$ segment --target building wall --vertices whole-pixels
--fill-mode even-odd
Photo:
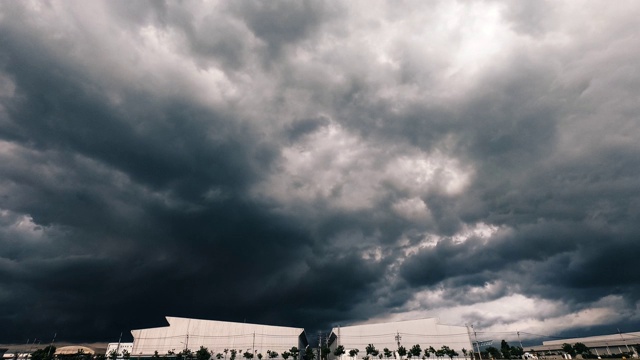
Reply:
[[[453,349],[463,356],[462,348],[472,352],[472,345],[469,338],[469,334],[466,327],[439,324],[436,318],[422,319],[374,324],[370,324],[332,328],[335,339],[330,346],[332,353],[338,345],[344,346],[346,353],[340,360],[352,359],[348,355],[350,349],[359,349],[358,359],[366,354],[365,349],[368,344],[373,344],[381,353],[385,347],[394,352],[398,347],[396,336],[400,335],[400,344],[408,350],[415,344],[420,345],[423,351],[430,346],[438,349],[445,345]]]
[[[179,352],[187,348],[195,353],[202,345],[214,354],[219,353],[224,354],[224,349],[234,349],[238,351],[237,359],[241,360],[244,352],[248,351],[262,354],[264,359],[268,359],[267,350],[275,351],[281,354],[294,346],[303,349],[306,344],[306,338],[304,338],[304,329],[287,327],[193,319],[173,317],[166,317],[170,326],[155,328],[132,330],[132,334],[134,338],[132,356],[151,355],[156,351],[162,356],[169,351]],[[226,359],[230,359],[230,352],[226,354]],[[279,355],[277,359],[283,359]]]

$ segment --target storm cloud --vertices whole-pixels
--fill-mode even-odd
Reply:
[[[162,325],[164,315],[326,329],[334,325],[433,316],[448,324],[473,324],[488,334],[520,331],[541,334],[574,334],[605,329],[637,330],[640,323],[640,277],[634,269],[640,249],[640,74],[637,67],[640,5],[632,1],[572,3],[530,2],[327,2],[321,1],[229,2],[24,1],[0,3],[0,314],[2,343],[55,334],[69,341],[114,341],[122,330]]]

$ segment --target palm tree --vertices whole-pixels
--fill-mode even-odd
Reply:
[[[367,356],[371,356],[373,357],[378,356],[379,352],[380,354],[379,350],[377,350],[373,344],[368,344],[368,346],[366,348],[366,352]]]
[[[422,352],[422,350],[419,344],[416,344],[412,346],[412,347],[409,351],[412,356],[415,357],[419,358]]]
[[[298,359],[299,352],[298,348],[294,346],[289,351],[293,359],[296,360]]]
[[[349,356],[355,359],[355,358],[357,355],[359,351],[359,349],[353,349],[349,351]]]
[[[384,348],[383,351],[384,357],[388,359],[388,358],[392,356],[392,352],[387,348]]]
[[[200,349],[196,351],[196,359],[199,360],[208,360],[211,358],[211,354],[207,348],[203,346],[200,346]]]
[[[407,355],[407,351],[405,347],[403,346],[399,346],[397,352],[401,359],[405,356]]]

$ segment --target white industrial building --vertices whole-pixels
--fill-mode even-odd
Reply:
[[[640,342],[640,332],[630,332],[626,333],[619,333],[586,337],[578,338],[570,338],[558,340],[543,341],[543,345],[534,346],[530,348],[535,352],[541,354],[562,352],[563,343],[569,344],[573,346],[577,343],[582,343],[590,349],[593,354],[598,356],[619,354],[626,353],[632,353],[634,358],[638,358],[638,352],[636,348]]]
[[[238,353],[235,360],[243,360],[243,353],[248,352],[255,354],[262,354],[264,359],[268,359],[267,352],[271,351],[280,354],[277,359],[281,359],[282,352],[287,351],[293,347],[303,350],[307,344],[306,337],[302,328],[297,328],[252,324],[173,317],[165,317],[170,326],[154,328],[131,330],[134,339],[131,353],[131,357],[152,356],[156,350],[161,357],[171,351],[177,353],[186,349],[196,352],[201,346],[205,347],[214,354],[220,353],[224,354],[226,359],[230,359],[230,351],[235,349]],[[229,352],[223,353],[226,348]]]
[[[438,349],[445,345],[459,353],[462,358],[463,354],[462,348],[470,352],[473,350],[468,331],[465,326],[456,326],[439,324],[436,318],[422,319],[350,326],[333,328],[329,347],[332,353],[341,344],[347,353],[341,356],[340,360],[350,359],[348,350],[359,349],[358,357],[362,357],[368,344],[373,344],[381,354],[385,347],[394,353],[398,348],[398,343],[408,350],[414,345],[418,344],[423,349],[431,347]]]

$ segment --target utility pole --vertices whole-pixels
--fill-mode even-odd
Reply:
[[[522,343],[520,339],[520,335],[519,331],[517,331],[517,335],[520,346],[521,349],[524,350],[523,347]]]
[[[34,338],[33,342],[32,342],[30,347],[28,349],[26,357],[27,358],[29,357],[29,353],[30,355],[33,348],[33,346],[34,346],[37,339],[38,338]]]
[[[27,339],[27,341],[23,351],[23,353],[26,353],[28,350],[29,343],[30,339]],[[18,358],[21,356],[18,354],[17,358]],[[34,341],[35,343],[35,338]]]
[[[321,360],[321,356],[322,340],[322,336],[321,331],[318,331],[318,339],[319,343],[318,352],[318,360]]]
[[[467,330],[469,340],[472,345],[472,349],[471,352],[474,353],[476,352],[474,345],[473,345],[474,343],[471,337],[471,333],[469,327],[469,325],[465,323],[465,326]],[[475,355],[471,358],[474,360],[475,360]]]
[[[397,345],[398,349],[400,347],[400,343],[401,337],[399,333],[399,331],[397,331],[397,335],[396,333],[395,340],[397,341]]]
[[[120,347],[122,335],[122,331],[121,333],[118,341],[118,344],[116,350],[116,358],[120,356]]]
[[[475,328],[473,331],[477,348],[478,352],[478,353],[480,360],[482,360],[482,356],[480,350],[479,344],[477,338],[477,334],[475,330]],[[471,325],[472,330],[473,329],[473,325]]]
[[[628,346],[626,342],[619,329],[618,327],[617,329],[619,334],[623,342],[624,343],[627,350],[627,353],[631,352],[630,351]]]
[[[51,342],[47,356],[47,359],[49,359],[51,354],[51,352],[55,339],[57,335],[57,333],[54,333],[54,336]]]

